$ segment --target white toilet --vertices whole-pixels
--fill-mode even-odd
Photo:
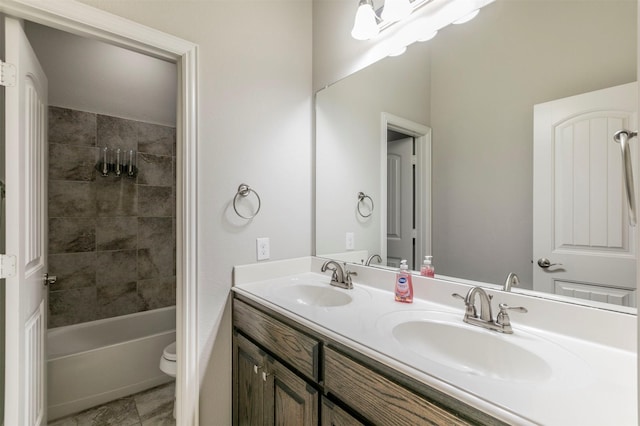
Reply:
[[[176,377],[176,342],[173,342],[165,347],[162,355],[160,359],[160,363],[159,367],[161,371],[170,376],[174,378]],[[174,400],[173,417],[175,418],[176,411],[175,402],[175,393],[174,396]]]

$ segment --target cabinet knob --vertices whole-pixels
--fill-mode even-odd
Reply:
[[[253,370],[254,370],[254,374],[258,374],[258,369],[259,371],[262,367],[263,366],[254,365]]]
[[[268,373],[264,371],[263,370],[262,375],[263,381],[267,382],[267,377],[271,376],[271,373]]]

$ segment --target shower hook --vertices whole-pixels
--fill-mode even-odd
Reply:
[[[257,192],[246,184],[241,184],[238,188],[237,192],[233,200],[233,207],[236,214],[242,218],[247,219],[251,219],[255,217],[259,213],[261,206],[261,200]],[[250,193],[254,193],[258,201],[258,205],[256,211],[252,214],[254,215],[246,216],[239,212],[236,204],[240,197],[246,198]]]
[[[358,195],[357,210],[360,215],[364,218],[369,217],[372,215],[374,208],[374,203],[372,199],[369,195],[364,194],[363,192],[359,192]],[[364,199],[368,199],[371,205],[370,209],[368,214],[364,214],[361,209],[361,204],[364,204]]]

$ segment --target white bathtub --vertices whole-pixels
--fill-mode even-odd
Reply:
[[[168,382],[173,380],[159,369],[159,363],[164,347],[175,340],[175,306],[96,321],[50,329],[47,336],[48,400],[48,419],[52,420]]]

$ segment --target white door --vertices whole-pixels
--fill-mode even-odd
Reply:
[[[14,19],[5,18],[5,54],[6,62],[16,67],[16,84],[5,88],[6,152],[6,209],[7,219],[6,246],[7,254],[16,256],[16,274],[6,280],[6,334],[5,425],[37,425],[46,423],[45,377],[46,294],[43,277],[47,268],[46,243],[47,228],[46,217],[47,94],[47,80],[24,33],[20,22]]]
[[[400,260],[406,259],[409,269],[415,269],[414,260],[414,199],[413,148],[414,142],[412,137],[388,142],[387,153],[387,265],[396,267],[400,266]]]
[[[621,128],[636,131],[637,83],[623,85],[540,104],[534,106],[534,160],[533,285],[536,290],[634,307],[636,279],[636,245],[634,229],[629,225],[620,146],[612,140],[614,133]],[[635,178],[639,172],[636,162],[637,139],[630,139]],[[542,268],[537,262],[542,259],[548,259],[552,266]]]

